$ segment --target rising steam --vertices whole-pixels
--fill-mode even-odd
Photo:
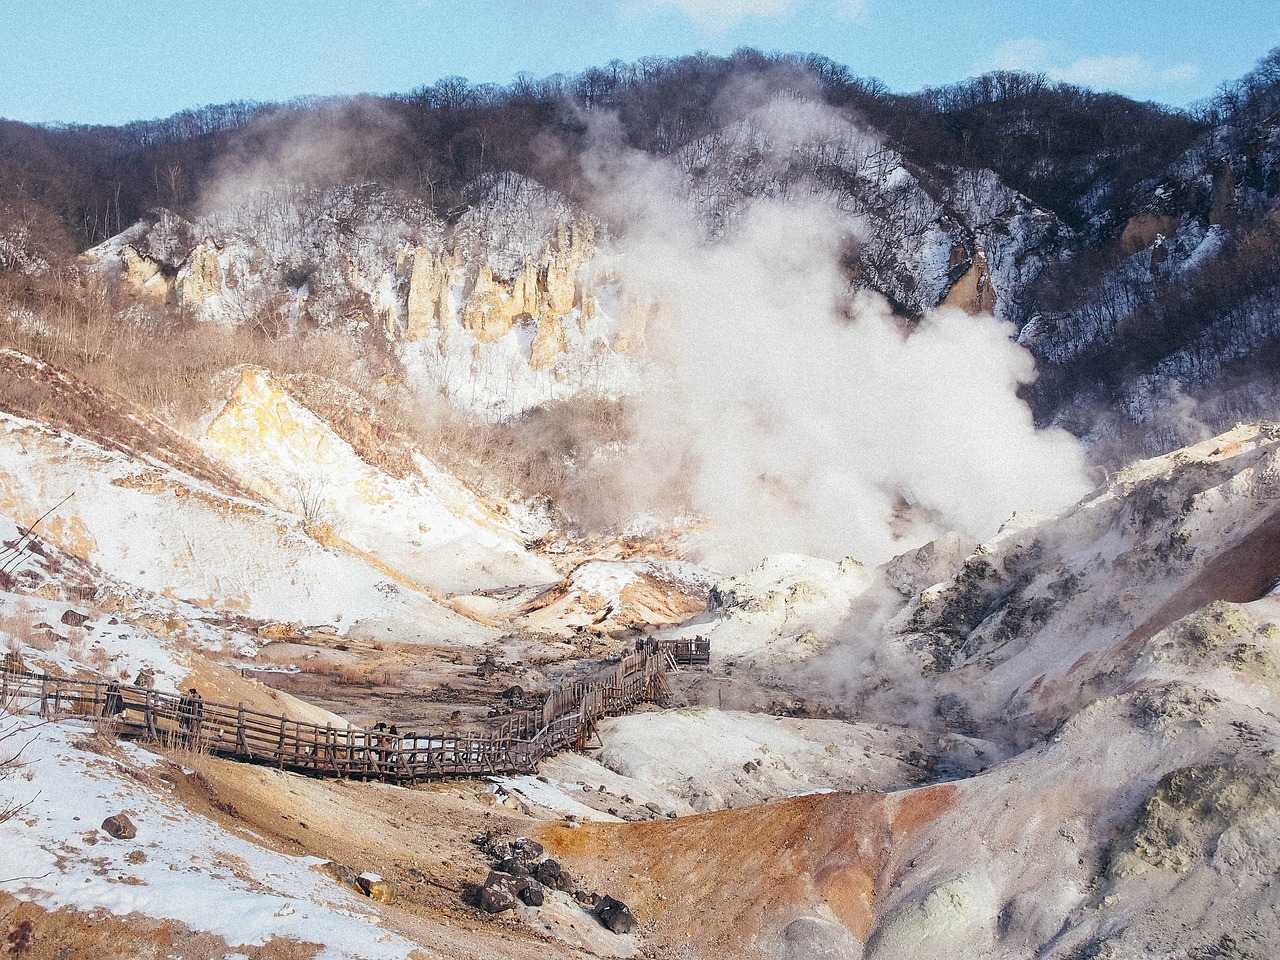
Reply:
[[[693,510],[712,521],[703,549],[705,561],[729,570],[781,551],[879,562],[950,529],[985,538],[1015,511],[1057,512],[1088,490],[1084,456],[1073,437],[1061,430],[1038,431],[1016,389],[1034,377],[1033,358],[1011,340],[1012,329],[991,317],[938,309],[913,327],[898,319],[878,294],[852,293],[839,261],[862,228],[820,191],[794,191],[786,198],[743,200],[723,235],[712,241],[688,200],[688,183],[672,166],[619,146],[606,123],[596,123],[596,144],[588,168],[600,208],[620,227],[613,249],[614,268],[626,287],[659,303],[661,321],[649,329],[649,354],[657,358],[649,383],[633,404],[636,450],[649,467],[643,482],[685,485]],[[827,138],[837,120],[809,103],[776,127],[798,141],[816,121]]]

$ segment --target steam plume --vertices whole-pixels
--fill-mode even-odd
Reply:
[[[1038,431],[1016,388],[1035,377],[1031,355],[1011,341],[1012,329],[992,318],[939,309],[911,330],[877,294],[850,292],[839,258],[863,228],[818,191],[785,199],[746,199],[722,237],[713,242],[686,202],[687,185],[671,166],[618,146],[607,123],[598,123],[589,171],[602,207],[620,228],[615,246],[616,270],[630,291],[642,290],[661,305],[662,324],[650,333],[650,354],[658,358],[650,384],[635,404],[637,446],[648,462],[686,475],[665,477],[686,482],[693,509],[713,522],[704,560],[728,569],[773,552],[794,552],[878,562],[950,529],[987,537],[1016,510],[1057,512],[1087,491],[1084,454],[1064,430]],[[774,131],[800,141],[817,121],[829,137],[833,116],[807,103]]]

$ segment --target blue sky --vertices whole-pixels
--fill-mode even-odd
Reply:
[[[309,94],[404,92],[452,74],[505,85],[520,71],[539,76],[649,55],[676,56],[700,50],[723,55],[743,45],[769,51],[818,52],[848,66],[855,75],[878,77],[897,93],[953,82],[997,68],[1028,69],[1091,87],[1179,106],[1201,99],[1246,72],[1280,40],[1276,0],[1237,0],[1221,6],[1195,0],[713,0],[134,0],[0,0],[0,117],[29,121],[116,123],[167,116],[184,108],[243,99],[269,101]]]

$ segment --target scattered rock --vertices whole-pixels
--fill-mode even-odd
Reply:
[[[637,923],[627,905],[607,895],[600,899],[596,907],[596,914],[602,924],[616,934],[623,935],[631,933]]]
[[[61,623],[65,625],[76,627],[80,627],[89,621],[90,617],[71,609],[69,609],[62,614]]]
[[[510,856],[502,860],[495,870],[516,877],[527,877],[531,875],[531,871],[529,865],[522,860],[514,856]]]
[[[115,839],[129,840],[135,838],[137,834],[137,828],[126,814],[119,813],[106,818],[100,827]]]
[[[562,868],[558,861],[549,858],[538,863],[536,867],[535,875],[539,883],[549,886],[554,886],[556,881],[559,879],[562,873]]]
[[[534,863],[544,855],[544,847],[538,842],[528,838],[522,837],[516,839],[512,844],[512,856],[519,858],[528,864]]]
[[[391,884],[378,874],[370,872],[363,872],[356,879],[358,889],[373,900],[383,903],[391,903],[393,898]]]
[[[360,889],[356,875],[352,869],[340,863],[331,860],[312,867],[317,871],[329,877],[338,883],[352,889]]]
[[[480,892],[479,899],[479,906],[487,913],[500,913],[514,908],[516,904],[516,891],[512,879],[502,874],[491,872]]]

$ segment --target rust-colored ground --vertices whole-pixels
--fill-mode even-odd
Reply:
[[[838,922],[864,943],[875,917],[877,899],[891,875],[894,844],[948,810],[954,801],[954,787],[944,785],[897,795],[819,794],[674,820],[623,824],[587,823],[576,829],[551,824],[536,834],[550,852],[590,886],[619,898],[631,907],[652,941],[680,955],[713,958],[761,958],[773,955],[777,935],[792,921],[803,916],[817,916]]]

